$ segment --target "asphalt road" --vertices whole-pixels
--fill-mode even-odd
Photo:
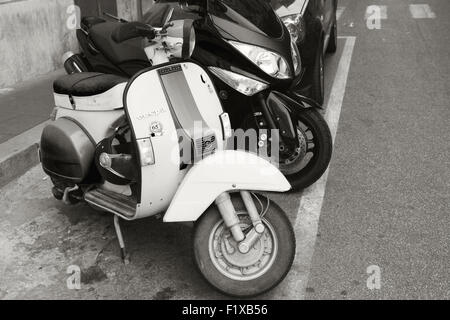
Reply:
[[[0,108],[1,112],[0,123],[0,144],[5,142],[30,129],[48,120],[54,107],[54,99],[52,93],[52,84],[55,79],[66,73],[63,69],[42,76],[34,78],[28,81],[18,84],[13,88],[8,88],[0,89]]]
[[[431,299],[450,298],[450,143],[449,77],[450,67],[450,20],[450,1],[429,0],[418,2],[429,4],[437,18],[413,19],[407,6],[418,1],[346,1],[346,9],[340,21],[341,33],[357,37],[335,148],[335,154],[328,181],[325,200],[319,224],[319,233],[309,279],[307,298],[316,299],[340,298],[365,299]],[[380,30],[368,30],[362,18],[368,5],[377,4],[387,5],[387,17]],[[381,268],[381,290],[368,290],[366,283],[368,277],[367,268],[373,264]]]
[[[411,0],[384,1],[341,0],[339,5],[345,9],[339,21],[340,35],[338,53],[327,58],[327,76],[328,108],[325,114],[336,134],[334,157],[327,175],[315,186],[301,193],[274,196],[275,200],[287,211],[296,230],[299,250],[291,274],[277,289],[263,297],[271,299],[450,299],[450,228],[449,109],[450,35],[450,2],[443,0],[423,0],[435,14],[423,19],[413,18],[409,5],[418,2]],[[0,299],[34,298],[99,299],[226,299],[208,286],[192,264],[191,227],[183,224],[165,225],[153,219],[124,224],[124,233],[131,256],[131,265],[122,265],[111,216],[96,213],[84,205],[68,207],[52,199],[48,180],[38,167],[0,191]],[[367,7],[374,4],[386,6],[386,19],[381,20],[381,29],[369,30],[365,18]],[[72,265],[81,266],[82,274],[82,290],[68,290],[66,269]],[[369,290],[367,269],[375,265],[381,272],[379,289]],[[428,11],[419,11],[426,16]]]

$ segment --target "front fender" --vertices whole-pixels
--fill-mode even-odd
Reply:
[[[313,100],[306,97],[292,93],[293,97],[287,95],[273,90],[267,98],[267,105],[271,113],[278,124],[278,127],[281,131],[282,136],[288,138],[293,139],[297,138],[296,126],[293,122],[293,115],[298,115],[306,109],[318,106]]]
[[[322,106],[312,99],[302,95],[294,91],[289,91],[285,94],[278,92],[274,91],[276,92],[273,92],[277,97],[286,103],[295,106],[295,108],[300,109],[317,108],[322,109]]]
[[[241,151],[220,151],[193,166],[188,173],[179,188],[169,208],[164,217],[164,222],[190,222],[197,221],[208,208],[224,192],[241,190],[275,192],[285,192],[291,190],[291,185],[277,168],[265,160],[253,154]]]

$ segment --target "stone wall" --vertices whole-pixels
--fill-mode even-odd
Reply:
[[[75,31],[67,28],[67,22],[70,16],[67,12],[69,6],[73,5],[73,0],[16,0],[11,1],[0,0],[0,88],[11,86],[19,82],[53,71],[62,66],[61,58],[64,52],[70,50],[77,51],[77,46]]]
[[[138,8],[137,1],[135,0],[117,0],[117,5],[118,13],[119,17],[129,21],[136,20],[138,17]]]
[[[69,10],[70,6],[74,4],[74,0],[0,0],[0,89],[31,79],[38,75],[43,75],[62,67],[61,56],[66,52],[70,50],[77,52],[78,48],[75,31],[68,28],[68,22],[75,12]],[[117,0],[118,16],[128,20],[134,20],[138,18],[138,0]],[[147,8],[154,1],[148,0],[143,0],[143,6]]]

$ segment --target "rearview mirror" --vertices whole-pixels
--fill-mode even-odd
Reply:
[[[178,0],[180,8],[184,11],[198,14],[203,14],[204,12],[201,8],[203,7],[199,4],[193,4],[194,1]]]

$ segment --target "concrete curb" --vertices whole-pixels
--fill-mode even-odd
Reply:
[[[38,151],[41,134],[44,128],[49,122],[47,121],[11,139],[0,145],[0,188],[4,187],[7,184],[25,173],[31,168],[39,163]]]

